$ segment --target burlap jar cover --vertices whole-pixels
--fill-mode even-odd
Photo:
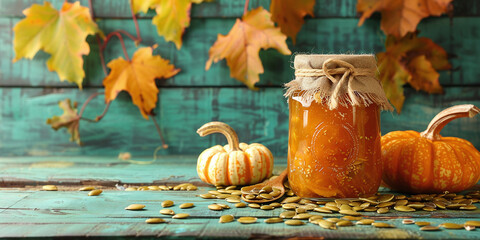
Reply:
[[[326,104],[332,110],[338,107],[338,105],[347,106],[367,106],[371,104],[376,104],[383,110],[393,110],[386,97],[380,81],[376,77],[376,60],[374,55],[296,55],[294,60],[295,74],[295,79],[285,85],[287,90],[284,97],[300,97],[302,102],[308,104],[314,100],[318,103]]]

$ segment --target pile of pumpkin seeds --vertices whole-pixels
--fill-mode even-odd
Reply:
[[[157,185],[145,186],[137,186],[139,187],[134,186],[130,186],[126,188],[125,187],[125,191],[171,191],[169,190],[178,191],[196,191],[198,188],[194,185],[190,183],[183,183],[173,186],[163,185],[155,186]]]
[[[305,220],[326,229],[333,229],[358,225],[371,225],[378,228],[392,228],[396,226],[383,221],[377,221],[369,217],[377,217],[390,212],[407,212],[426,211],[430,212],[440,210],[470,211],[478,208],[473,204],[479,202],[480,191],[471,192],[464,195],[446,192],[441,194],[416,194],[412,196],[388,194],[379,194],[370,197],[350,199],[341,199],[318,201],[295,196],[286,184],[287,190],[285,196],[277,201],[265,204],[251,203],[247,204],[241,201],[241,191],[235,186],[217,186],[217,190],[211,190],[198,196],[205,199],[222,199],[230,203],[234,203],[237,208],[247,207],[258,210],[270,210],[281,207],[284,211],[279,216],[265,219],[265,223],[283,223],[288,225],[297,226],[306,224]],[[438,226],[433,226],[428,222],[416,222],[410,219],[403,224],[416,224],[423,231],[428,231],[444,229],[461,229],[472,230],[480,226],[480,221],[468,221],[464,224],[443,223]],[[244,196],[248,199],[271,199],[271,193],[279,190],[273,189],[262,189],[258,193]],[[211,211],[221,211],[231,208],[226,204],[215,203],[208,206]],[[252,217],[241,217],[236,220],[243,224],[255,223],[259,219]],[[220,216],[219,223],[226,223],[234,221],[235,217],[231,214]],[[365,214],[365,212],[370,212],[376,215]],[[342,215],[339,219],[333,215]],[[333,217],[327,217],[330,213]]]

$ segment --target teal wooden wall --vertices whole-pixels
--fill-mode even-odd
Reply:
[[[156,116],[170,148],[159,153],[164,154],[198,154],[204,149],[217,143],[226,143],[222,136],[199,137],[195,132],[202,124],[214,120],[226,122],[236,129],[242,141],[264,143],[278,156],[285,156],[287,152],[288,130],[288,112],[282,85],[293,78],[292,57],[282,55],[271,49],[260,53],[265,70],[258,85],[261,89],[255,92],[249,90],[240,83],[229,77],[229,71],[224,61],[214,65],[208,72],[204,71],[209,49],[216,39],[218,33],[227,34],[237,17],[242,16],[244,0],[217,0],[193,6],[191,26],[185,31],[183,47],[178,52],[173,43],[166,43],[151,23],[151,14],[140,16],[139,23],[144,46],[158,44],[157,52],[183,70],[176,77],[159,83],[160,91],[156,112]],[[45,65],[48,54],[40,53],[31,61],[23,60],[13,64],[14,53],[12,48],[13,26],[24,17],[20,11],[34,3],[43,3],[43,0],[0,0],[0,156],[46,155],[103,155],[114,156],[123,151],[129,151],[135,156],[151,156],[154,150],[161,143],[152,122],[144,120],[127,95],[123,94],[114,102],[105,118],[97,124],[82,122],[80,132],[84,146],[80,147],[68,141],[69,137],[65,131],[55,132],[45,122],[49,116],[62,114],[56,103],[66,97],[81,103],[92,93],[102,91],[103,74],[98,54],[98,47],[90,37],[91,54],[85,57],[86,78],[83,92],[71,84],[58,81],[56,73],[49,72]],[[480,2],[473,0],[455,0],[453,18],[443,17],[426,19],[419,24],[420,35],[429,37],[445,48],[451,57],[454,70],[441,73],[441,82],[445,90],[445,95],[429,95],[406,87],[406,101],[401,115],[387,112],[382,113],[382,132],[411,129],[421,131],[425,129],[430,119],[443,108],[460,103],[473,103],[480,107]],[[295,53],[375,53],[383,50],[384,35],[379,28],[379,18],[369,20],[361,27],[357,27],[358,18],[355,8],[356,0],[318,0],[315,9],[315,17],[307,19],[294,45],[288,40],[289,48]],[[134,34],[134,26],[130,16],[128,0],[93,0],[97,21],[101,29],[107,33],[117,29],[124,29]],[[456,120],[444,129],[443,134],[468,139],[480,149],[480,118]],[[105,52],[106,61],[122,56],[119,42],[114,39]],[[85,115],[93,118],[103,110],[103,100],[99,97],[89,105]],[[260,5],[268,8],[269,1],[251,0],[251,9]],[[135,49],[133,42],[126,40],[131,55]],[[60,7],[64,0],[53,0],[54,6]],[[88,7],[87,0],[82,0],[81,4]]]

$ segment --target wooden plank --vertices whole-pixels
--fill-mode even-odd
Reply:
[[[245,2],[240,0],[217,0],[195,5],[192,11],[193,18],[204,18],[227,17],[234,18],[242,16]],[[319,18],[330,17],[357,17],[356,6],[356,0],[324,0],[318,1],[314,9],[314,15]],[[94,0],[93,5],[96,16],[100,18],[130,18],[131,16],[128,0]],[[2,0],[0,3],[0,16],[13,17],[22,17],[22,10],[34,3],[42,4],[44,0]],[[475,0],[464,0],[460,1],[453,1],[453,16],[479,16],[480,10],[480,4]],[[250,9],[261,6],[269,10],[269,1],[253,0],[250,3]],[[63,0],[52,0],[53,5],[58,9],[62,4]],[[88,6],[88,0],[80,0],[81,5]],[[154,14],[150,12],[146,17],[152,17]]]
[[[301,227],[287,226],[283,224],[264,224],[263,220],[277,215],[284,210],[276,209],[271,211],[255,210],[248,208],[239,209],[228,203],[233,208],[219,212],[206,210],[209,204],[225,201],[201,199],[195,195],[214,188],[202,188],[195,192],[182,192],[166,191],[162,192],[150,191],[127,192],[121,191],[107,191],[96,197],[88,197],[85,192],[1,191],[2,195],[26,193],[27,197],[17,198],[16,203],[0,212],[0,237],[51,237],[80,236],[128,236],[145,237],[150,236],[173,237],[195,237],[199,238],[228,237],[244,238],[261,237],[311,237],[368,239],[373,238],[398,238],[457,239],[474,238],[479,237],[477,233],[461,230],[443,230],[439,232],[422,232],[418,230],[418,226],[401,224],[402,219],[407,218],[414,219],[418,221],[430,221],[434,226],[447,221],[461,224],[466,221],[480,218],[479,210],[470,212],[450,211],[403,213],[388,213],[381,216],[373,213],[365,213],[365,217],[390,223],[397,227],[393,229],[377,229],[371,226],[342,227],[335,231],[327,230],[309,223]],[[167,199],[172,200],[177,204],[170,208],[176,212],[190,213],[191,217],[187,219],[171,219],[158,213],[161,208],[160,202]],[[237,222],[218,224],[218,217],[224,214],[231,214],[238,218],[242,216],[254,216],[259,218],[257,223],[249,225],[243,225]],[[144,220],[153,217],[164,217],[169,224],[150,225],[145,224]],[[126,211],[122,208],[132,203],[146,204],[146,209],[142,211]],[[190,202],[195,204],[195,208],[187,209],[178,209],[179,203]],[[313,213],[327,217],[340,217],[340,214],[327,214]]]
[[[96,124],[85,122],[81,122],[80,133],[84,146],[80,147],[73,143],[68,142],[69,136],[65,131],[54,132],[44,121],[51,116],[62,114],[56,103],[66,98],[82,102],[86,100],[88,96],[97,91],[91,89],[80,91],[74,89],[0,88],[0,151],[3,156],[48,155],[117,156],[119,152],[129,151],[135,156],[152,156],[153,152],[160,144],[159,137],[155,132],[153,123],[142,118],[137,108],[131,103],[127,94],[121,94],[118,100],[113,102],[108,113],[102,121]],[[166,88],[161,90],[156,111],[158,120],[166,140],[170,147],[166,150],[159,151],[158,155],[179,154],[188,154],[197,155],[207,148],[216,144],[226,144],[225,138],[219,134],[202,138],[197,135],[195,130],[208,121],[224,121],[237,130],[240,140],[248,143],[259,142],[269,147],[275,156],[286,156],[288,137],[288,106],[283,96],[284,88],[267,88],[256,92],[241,88]],[[445,95],[430,95],[415,91],[410,88],[406,88],[406,101],[401,115],[387,112],[382,113],[382,133],[398,130],[410,129],[423,131],[435,114],[447,107],[463,103],[469,103],[480,106],[480,87],[450,87],[445,89]],[[464,118],[453,121],[441,132],[445,136],[454,136],[467,139],[480,149],[480,122],[477,117],[472,119]],[[90,103],[84,116],[92,118],[103,111],[103,99],[99,97]]]
[[[230,77],[230,72],[224,60],[214,65],[209,71],[204,71],[205,64],[208,59],[208,50],[215,41],[218,33],[226,34],[234,23],[234,19],[194,19],[184,37],[184,44],[181,50],[177,51],[173,43],[166,43],[163,38],[158,36],[149,19],[140,19],[139,24],[144,41],[141,46],[160,45],[154,52],[168,59],[177,67],[183,70],[176,76],[166,81],[159,81],[160,86],[244,86],[240,82]],[[383,51],[383,38],[377,21],[367,21],[363,27],[357,27],[357,19],[327,18],[329,19],[311,19],[306,22],[298,36],[295,47],[288,39],[289,46],[293,53],[372,53]],[[446,17],[423,22],[419,26],[422,36],[430,37],[437,43],[444,47],[448,52],[457,56],[452,61],[455,70],[448,72],[442,72],[440,82],[444,85],[478,85],[480,81],[479,74],[473,65],[477,62],[480,55],[475,48],[469,47],[480,44],[479,39],[476,33],[480,29],[474,18],[455,18],[453,26]],[[4,56],[0,61],[0,86],[8,86],[25,87],[29,86],[40,87],[48,86],[53,87],[75,86],[66,82],[60,82],[56,73],[48,71],[44,62],[49,58],[48,54],[41,52],[32,60],[23,59],[15,63],[10,62],[14,57],[12,42],[14,36],[12,29],[19,19],[0,18],[0,27],[8,32],[0,36],[3,43],[0,47],[0,55]],[[257,85],[264,86],[280,86],[294,77],[292,66],[293,56],[285,56],[272,49],[260,53],[265,70],[264,74],[260,75],[261,80]],[[98,54],[98,47],[93,37],[90,37],[91,54],[85,57],[85,65],[86,77],[84,81],[84,87],[101,87],[104,76]],[[106,19],[99,22],[100,28],[107,32],[123,29],[134,33],[134,26],[132,21],[127,19]],[[107,62],[123,55],[119,42],[115,38],[109,45],[105,53]],[[131,56],[136,48],[132,41],[126,39],[126,44]]]

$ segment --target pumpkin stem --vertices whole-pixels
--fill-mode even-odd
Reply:
[[[463,105],[457,105],[446,109],[437,114],[431,121],[428,126],[426,130],[419,135],[430,140],[438,140],[441,138],[440,131],[451,121],[455,119],[464,117],[468,117],[472,118],[473,117],[480,112],[479,108],[471,104],[467,104]]]
[[[214,133],[221,133],[226,137],[229,147],[230,145],[230,151],[228,152],[234,151],[238,151],[240,150],[238,137],[234,129],[225,123],[221,122],[210,122],[205,124],[197,130],[197,133],[202,137]]]

